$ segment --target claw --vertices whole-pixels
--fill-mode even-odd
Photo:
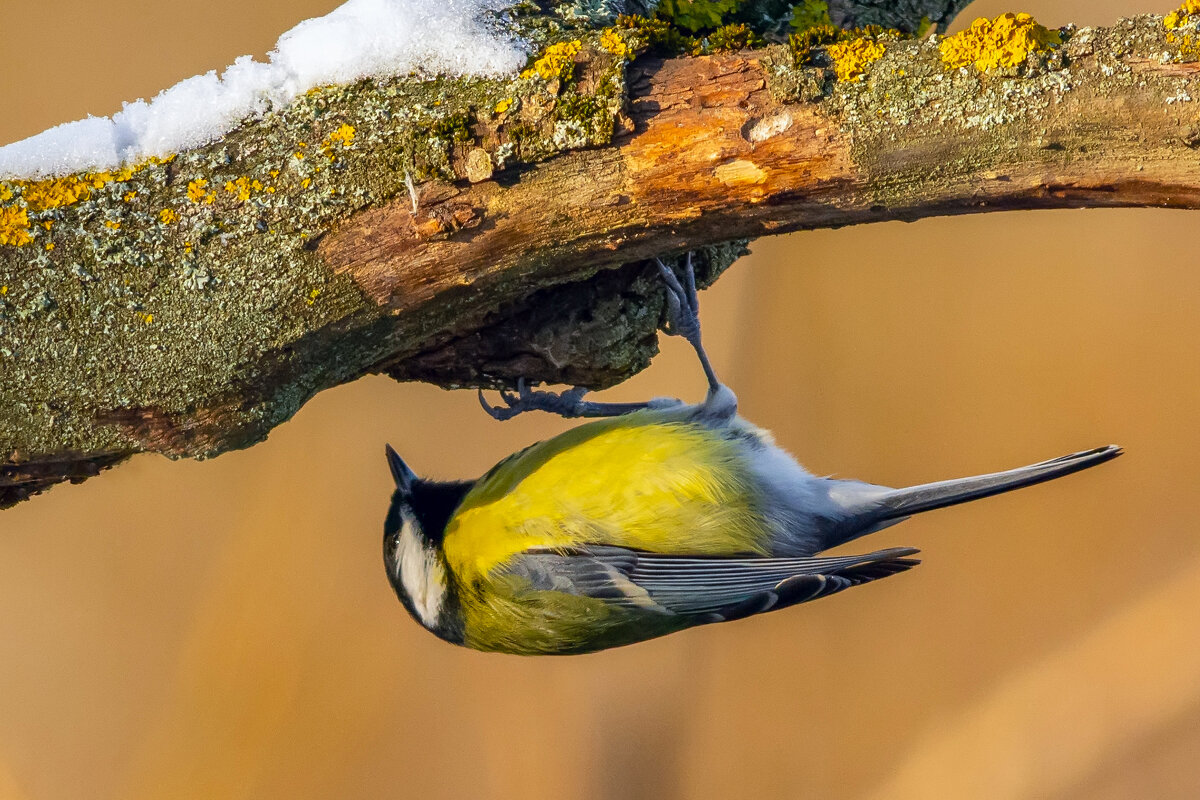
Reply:
[[[498,421],[505,421],[513,416],[509,413],[509,409],[502,409],[488,403],[482,389],[478,389],[478,399],[484,411],[494,419]],[[503,391],[500,396],[508,402]]]
[[[668,316],[666,328],[668,334],[673,335],[682,335],[680,328],[679,321],[682,310],[680,301],[678,297],[672,293],[668,293],[667,297],[668,309]]]
[[[584,387],[575,387],[565,393],[570,399],[573,406],[577,411],[587,404],[583,399],[591,390]]]
[[[686,253],[685,272],[687,282],[688,300],[691,310],[694,314],[699,312],[699,305],[693,263],[693,254],[691,250]]]
[[[667,287],[668,320],[664,329],[668,334],[682,337],[689,340],[699,337],[698,312],[698,297],[696,293],[694,271],[692,264],[692,256],[690,252],[686,255],[685,268],[685,276],[686,286],[673,271],[660,260],[655,259]]]
[[[584,404],[581,399],[589,390],[584,387],[575,387],[560,393],[532,390],[524,378],[518,378],[515,394],[507,390],[500,390],[499,394],[507,408],[492,405],[487,402],[482,390],[479,390],[479,401],[484,410],[496,420],[505,421],[527,411],[540,410],[558,414],[569,418],[583,415]]]
[[[709,383],[709,399],[717,397],[724,388],[718,379],[701,344],[701,334],[699,318],[699,305],[692,251],[685,253],[683,282],[659,257],[655,260],[667,288],[668,319],[664,329],[667,334],[680,336],[688,341],[696,351]]]
[[[659,258],[655,258],[656,263],[664,280],[673,294],[677,296],[682,295],[684,291],[674,271],[670,268]]]
[[[683,308],[681,298],[685,291],[674,272],[671,268],[667,267],[661,259],[655,258],[656,263],[667,287],[666,298],[668,306],[667,320],[663,330],[669,335],[684,335],[680,330],[679,322]]]
[[[523,379],[519,379],[517,385],[518,393],[516,394],[504,389],[499,390],[499,396],[507,407],[493,406],[487,402],[482,389],[478,390],[479,401],[484,410],[492,417],[499,421],[505,421],[527,410],[536,407],[536,403],[532,401],[531,394]]]

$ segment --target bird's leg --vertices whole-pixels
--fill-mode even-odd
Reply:
[[[480,389],[479,399],[482,406],[489,415],[498,420],[507,420],[527,411],[541,410],[567,418],[620,416],[631,412],[648,408],[667,408],[680,405],[681,401],[671,398],[658,398],[647,402],[633,403],[596,403],[582,400],[588,390],[583,387],[575,387],[560,393],[531,390],[523,378],[518,380],[518,390],[516,394],[501,390],[500,395],[506,407],[489,405]]]
[[[702,345],[698,312],[698,301],[692,256],[691,251],[686,255],[683,281],[659,259],[655,259],[667,287],[668,316],[666,333],[686,338],[697,354],[709,383],[706,399],[702,407],[706,415],[726,420],[736,415],[737,400],[733,392],[719,381]],[[505,406],[491,406],[480,390],[479,397],[481,405],[488,414],[499,421],[507,420],[527,411],[541,410],[567,418],[619,416],[643,409],[666,409],[683,405],[682,401],[674,398],[657,398],[647,402],[633,403],[598,403],[582,400],[588,390],[583,387],[575,387],[560,393],[531,390],[523,378],[518,380],[516,394],[506,391],[499,392]]]
[[[668,316],[668,326],[665,330],[667,334],[680,336],[689,342],[698,356],[708,382],[708,391],[704,406],[709,412],[728,419],[736,414],[737,400],[732,390],[720,382],[702,345],[697,292],[691,251],[685,256],[685,267],[682,281],[661,259],[655,259],[667,288]]]

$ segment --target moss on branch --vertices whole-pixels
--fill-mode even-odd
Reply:
[[[422,184],[489,179],[575,148],[606,145],[625,122],[624,66],[637,50],[620,35],[590,35],[554,45],[516,80],[446,79],[373,82],[314,90],[282,110],[243,126],[209,147],[119,170],[38,181],[0,181],[0,451],[18,463],[30,452],[135,452],[156,436],[168,454],[203,456],[250,443],[293,413],[314,390],[358,375],[370,354],[344,352],[337,336],[323,337],[322,359],[305,363],[296,383],[276,384],[246,404],[244,396],[265,358],[290,358],[289,347],[332,326],[371,329],[384,315],[350,279],[331,273],[313,247],[343,219],[412,191],[419,207]],[[215,427],[179,421],[222,398],[232,407]],[[383,340],[373,358],[384,358],[398,343]]]

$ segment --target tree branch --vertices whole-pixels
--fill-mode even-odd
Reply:
[[[840,80],[828,51],[816,50],[799,67],[787,46],[701,57],[637,59],[588,34],[565,72],[501,81],[405,81],[323,89],[205,149],[125,174],[0,186],[0,198],[29,208],[23,243],[0,245],[0,455],[0,507],[62,480],[80,480],[139,451],[203,458],[259,441],[317,391],[375,371],[449,386],[499,386],[518,378],[605,387],[643,368],[653,353],[664,300],[645,259],[705,247],[702,270],[710,281],[742,251],[742,239],[794,230],[992,210],[1105,206],[1200,207],[1200,67],[1155,16],[1107,28],[1070,31],[1064,45],[1000,74],[946,67],[935,39],[882,38],[885,51],[860,80]]]

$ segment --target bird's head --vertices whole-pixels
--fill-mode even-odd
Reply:
[[[456,606],[451,579],[441,547],[447,524],[471,483],[445,483],[421,480],[389,445],[385,450],[395,487],[385,525],[384,557],[389,579],[403,604],[413,617],[425,627],[448,639],[455,625]]]

